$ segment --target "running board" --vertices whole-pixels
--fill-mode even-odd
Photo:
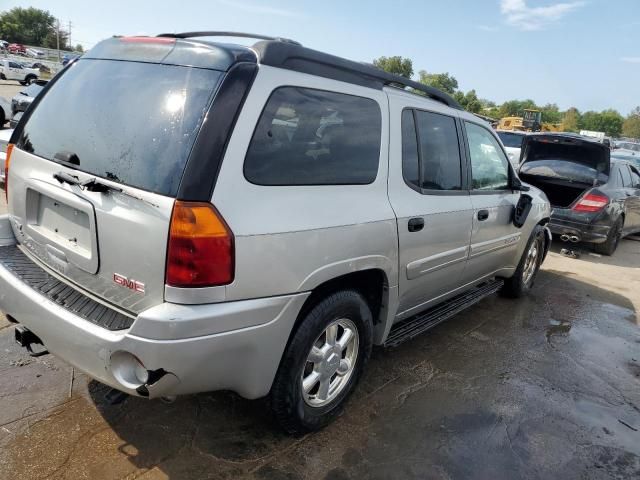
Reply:
[[[394,347],[421,334],[469,307],[477,303],[484,298],[497,292],[503,286],[504,281],[500,279],[490,281],[480,284],[473,289],[463,293],[414,316],[399,322],[392,327],[383,347]]]

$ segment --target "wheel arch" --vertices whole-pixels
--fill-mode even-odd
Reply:
[[[315,285],[299,312],[295,323],[290,335],[289,341],[310,310],[318,303],[332,293],[345,290],[354,290],[358,292],[365,298],[372,312],[374,333],[374,343],[379,343],[380,332],[385,331],[387,323],[392,316],[391,304],[395,304],[394,292],[398,292],[396,286],[390,286],[390,279],[387,271],[379,267],[372,267],[341,274],[327,279]]]

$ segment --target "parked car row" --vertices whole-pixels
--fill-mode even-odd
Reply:
[[[25,46],[21,44],[15,43],[10,43],[4,40],[0,40],[0,51],[5,51],[10,54],[27,56],[34,58],[46,58],[46,53],[41,50],[34,48]]]

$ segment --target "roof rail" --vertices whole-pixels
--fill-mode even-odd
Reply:
[[[297,41],[279,37],[274,37],[257,34],[238,32],[212,31],[194,31],[190,32],[158,34],[158,37],[165,37],[182,39],[200,37],[232,37],[251,38],[262,40],[251,47],[260,55],[261,63],[268,65],[316,75],[351,83],[380,89],[384,86],[393,86],[413,89],[452,108],[463,110],[456,100],[447,94],[437,89],[398,75],[392,74],[366,63],[360,63],[304,47]]]
[[[301,46],[299,42],[293,40],[280,37],[274,37],[256,34],[240,32],[220,31],[191,31],[193,32],[171,33],[163,33],[156,36],[159,37],[165,37],[182,39],[200,37],[234,37],[249,38],[263,40],[283,42]]]
[[[394,86],[402,88],[411,88],[454,109],[463,110],[457,101],[447,94],[437,89],[398,75],[392,74],[366,63],[361,63],[303,47],[296,43],[288,43],[280,41],[267,41],[256,42],[252,48],[259,54],[260,63],[276,67],[283,68],[368,87],[381,89],[385,86]]]
[[[430,98],[440,102],[454,109],[463,110],[462,106],[453,98],[449,95],[435,88],[406,78],[399,75],[389,74],[388,75],[395,77],[394,79],[385,81],[384,84],[388,86],[399,86],[407,88],[408,87],[423,93]],[[384,73],[388,72],[381,71],[380,71]]]

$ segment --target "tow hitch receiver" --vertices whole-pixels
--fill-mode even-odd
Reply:
[[[36,357],[44,355],[50,353],[44,348],[34,352],[32,345],[36,344],[43,346],[43,343],[39,337],[25,327],[20,325],[15,327],[15,332],[14,334],[16,342],[21,346],[25,348],[31,356]]]

